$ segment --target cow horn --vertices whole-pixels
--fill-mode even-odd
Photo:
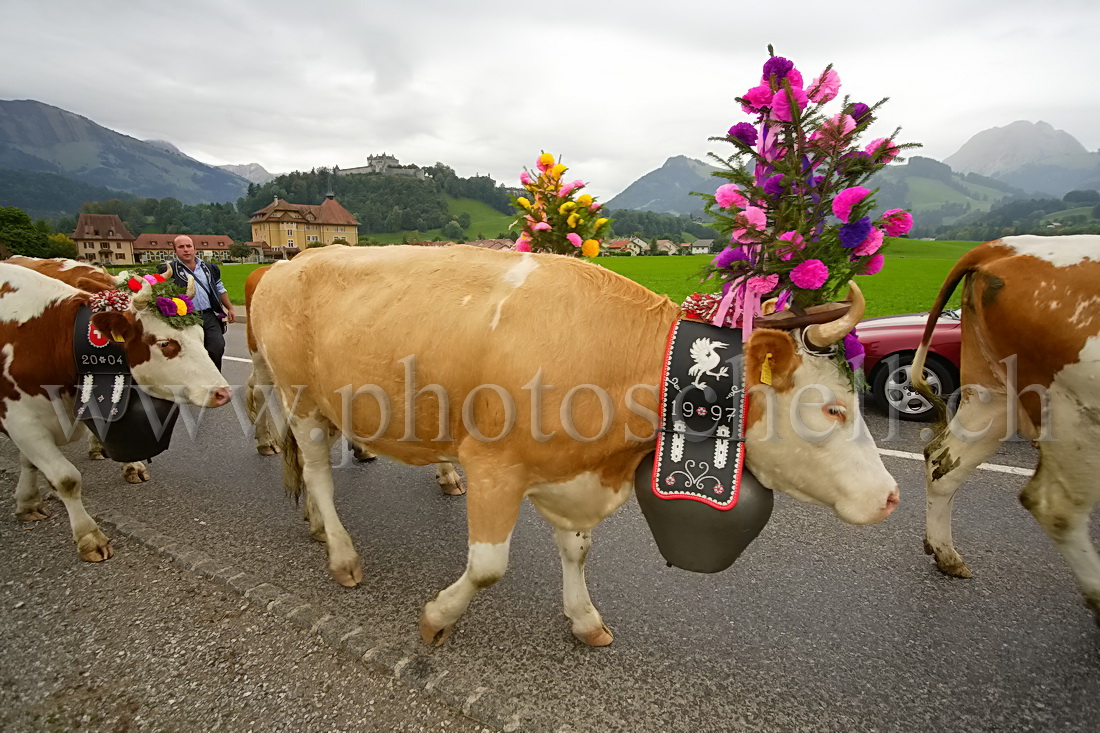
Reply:
[[[833,321],[809,326],[805,332],[805,337],[808,344],[820,348],[825,348],[841,340],[862,320],[865,309],[865,300],[860,290],[854,281],[849,281],[849,300],[852,305],[845,315]]]
[[[188,297],[193,299],[195,297],[196,289],[195,279],[193,275],[189,275],[187,279],[187,283],[186,294]]]
[[[152,297],[152,288],[148,283],[144,283],[142,287],[132,296],[131,302],[135,311],[143,309],[147,307]]]

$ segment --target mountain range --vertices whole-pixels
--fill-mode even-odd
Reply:
[[[250,183],[262,184],[276,177],[258,164],[214,166],[195,161],[167,140],[139,140],[104,127],[77,114],[33,100],[0,100],[0,205],[15,205],[44,217],[67,211],[74,201],[85,195],[173,197],[184,203],[233,202],[245,194]],[[978,132],[943,162],[919,156],[888,166],[869,182],[879,190],[877,199],[882,208],[906,208],[920,215],[920,223],[928,225],[951,224],[974,212],[986,211],[1004,199],[1035,197],[1059,198],[1070,190],[1100,189],[1100,152],[1089,152],[1071,135],[1044,122],[1019,121]],[[713,191],[717,183],[710,164],[681,155],[668,158],[662,167],[648,172],[605,203],[609,209],[628,209],[694,216],[702,214],[702,200],[691,191]]]
[[[171,196],[186,204],[235,201],[246,192],[249,181],[237,174],[193,160],[165,141],[143,141],[111,130],[81,116],[56,107],[32,100],[0,100],[0,169],[50,173],[86,183],[140,196],[159,198]]]
[[[1006,126],[982,131],[972,137],[956,153],[941,162],[921,156],[912,156],[903,164],[890,165],[872,178],[869,185],[880,190],[877,199],[882,208],[906,208],[919,215],[922,225],[950,224],[970,213],[990,210],[997,202],[1010,198],[1059,198],[1071,190],[1100,189],[1100,152],[1089,152],[1071,135],[1044,122],[1018,121]],[[673,156],[659,168],[642,176],[606,203],[609,209],[642,209],[663,213],[697,216],[703,212],[702,199],[690,195],[690,191],[713,191],[719,181],[710,176],[718,168],[685,156]]]

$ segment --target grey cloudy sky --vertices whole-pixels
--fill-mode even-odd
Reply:
[[[702,158],[710,151],[728,154],[728,146],[707,141],[747,118],[733,99],[758,82],[768,43],[796,64],[809,82],[831,61],[855,101],[892,100],[880,111],[881,134],[903,127],[902,141],[924,143],[920,154],[943,160],[979,131],[1018,120],[1045,121],[1073,135],[1090,150],[1100,148],[1100,96],[1093,76],[1100,65],[1100,4],[1090,0],[926,0],[919,2],[665,0],[530,3],[493,0],[230,1],[0,0],[0,99],[33,99],[60,107],[139,139],[166,139],[194,158],[213,164],[258,162],[273,173],[322,166],[357,167],[372,153],[389,152],[405,163],[447,163],[463,176],[484,172],[511,186],[542,149],[558,154],[598,197],[606,199],[674,154]]]

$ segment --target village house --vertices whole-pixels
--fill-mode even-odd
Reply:
[[[276,197],[272,203],[252,214],[250,220],[253,243],[259,243],[266,257],[280,260],[285,250],[300,250],[315,244],[326,245],[338,242],[354,245],[358,243],[358,222],[353,215],[337,202],[331,192],[320,205],[290,203]]]
[[[135,264],[159,263],[171,260],[174,256],[174,240],[179,234],[146,233],[138,236],[133,245]],[[226,259],[229,255],[229,248],[235,241],[226,235],[186,234],[193,240],[197,256],[206,261]]]
[[[690,254],[709,254],[714,243],[714,239],[698,239],[690,245]]]
[[[119,217],[113,214],[90,214],[80,213],[77,224],[71,238],[76,246],[78,260],[109,265],[126,265],[135,264],[133,245],[135,238],[127,229]]]
[[[643,240],[637,237],[631,237],[605,241],[601,247],[601,252],[608,255],[626,252],[633,256],[645,254],[649,252],[649,245]]]

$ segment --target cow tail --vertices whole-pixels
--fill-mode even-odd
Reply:
[[[973,248],[959,259],[948,274],[930,311],[923,336],[911,367],[911,378],[913,386],[918,392],[931,402],[937,413],[937,427],[945,426],[947,422],[947,406],[944,399],[934,394],[924,377],[923,371],[934,330],[939,317],[960,282],[987,262],[1003,257],[1003,252],[987,243]]]
[[[301,496],[304,486],[303,472],[298,444],[293,431],[288,427],[283,438],[282,449],[284,490],[286,494],[297,503]]]

